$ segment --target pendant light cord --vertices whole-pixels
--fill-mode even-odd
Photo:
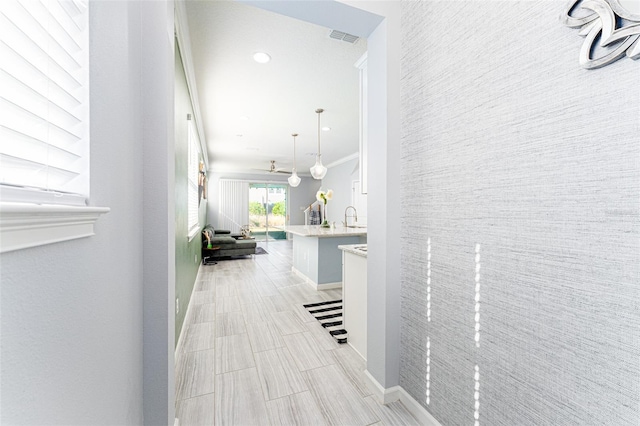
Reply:
[[[320,137],[321,133],[320,120],[320,114],[324,112],[324,110],[320,108],[321,109],[317,109],[316,112],[318,115],[318,151],[317,155],[319,156],[321,155],[320,148]]]
[[[292,134],[294,142],[294,163],[293,168],[296,169],[296,138],[297,134]]]

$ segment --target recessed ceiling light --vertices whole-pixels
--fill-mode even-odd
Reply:
[[[244,121],[248,121],[250,118],[247,116],[242,116],[241,115],[240,120]]]
[[[256,52],[253,56],[253,58],[256,62],[264,64],[264,63],[268,63],[271,59],[270,55],[266,54],[268,53],[260,52]]]
[[[331,127],[326,126],[321,128],[323,129],[321,130],[326,131],[330,131],[331,129]]]

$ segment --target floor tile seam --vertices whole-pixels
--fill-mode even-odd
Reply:
[[[190,315],[189,322],[190,324],[193,323],[194,318],[195,319],[193,314],[193,310],[192,309],[192,314]],[[215,308],[211,308],[213,309],[213,313],[214,317],[216,315],[215,310]],[[216,305],[213,303],[209,305]],[[202,306],[204,305],[200,305],[198,306]],[[186,321],[185,324],[187,323]],[[194,306],[196,306],[195,304]],[[208,320],[207,322],[209,322]]]
[[[321,365],[316,367],[313,367],[305,369],[301,369],[300,366],[298,366],[294,358],[294,363],[299,372],[302,373],[308,372],[321,368],[332,366],[336,366],[337,364],[334,363],[332,364]]]
[[[238,312],[242,313],[244,311],[240,310],[231,310],[229,311],[225,310],[222,312],[216,312],[216,316],[218,314],[231,313]]]
[[[196,306],[200,306],[209,304],[213,304],[211,302],[199,303],[196,301],[194,301],[194,306],[193,304],[194,308]]]
[[[395,417],[403,423],[401,424],[418,425],[418,420],[404,405],[400,400],[392,402],[388,405],[384,404],[379,404],[373,396],[371,396],[366,398],[368,399],[371,398],[372,403],[376,405],[381,412],[385,409],[391,412],[392,416],[387,415],[387,417]],[[403,407],[401,408],[406,412],[402,413],[389,407],[391,404],[399,403]],[[413,420],[414,422],[410,423],[406,423],[406,420]],[[409,419],[405,419],[408,415]]]
[[[263,267],[261,263],[261,262],[257,261],[259,262],[256,262],[257,266],[261,269],[264,275],[266,276],[267,272]]]
[[[240,303],[241,307],[244,306],[256,304],[255,302],[242,303],[242,302]]]
[[[288,288],[292,288],[297,286],[303,283],[301,282],[293,284],[284,286],[282,286],[278,287],[278,290],[286,289]]]
[[[233,334],[226,334],[218,336],[219,335],[214,335],[215,339],[219,338],[228,337],[236,336],[241,335],[246,333],[235,333]]]
[[[176,402],[180,402],[190,400],[196,398],[205,396],[210,395],[214,395],[214,394],[213,390],[212,392],[208,392],[200,394],[194,395],[192,395],[186,398],[177,398],[176,396]]]
[[[210,321],[198,321],[189,323],[188,325],[203,324],[210,323],[214,323],[215,321],[216,320],[212,320]]]
[[[383,422],[383,419],[375,412],[370,408],[369,408],[365,399],[370,396],[363,397],[357,392],[354,388],[352,393],[356,398],[360,398],[365,407],[366,407],[367,411],[372,417],[377,419],[377,420],[362,426],[367,426],[374,425],[378,423]],[[320,406],[320,405],[313,392],[311,392],[312,397],[314,397],[314,401]],[[324,412],[321,412],[329,424],[332,424],[331,419],[324,416]],[[306,376],[304,380],[310,381]]]
[[[276,398],[268,399],[265,395],[265,403],[274,402],[275,402],[282,399],[291,397],[292,396],[300,394],[307,392],[311,393],[311,391],[310,389],[306,389],[306,390],[291,393],[291,394],[280,396]]]
[[[366,385],[364,382],[363,385],[367,392],[371,392],[364,395],[363,394],[360,389],[360,386],[358,386],[354,377],[346,371],[340,363],[335,363],[337,364],[332,364],[337,366],[340,371],[341,375],[351,384],[357,394],[364,399],[373,396],[373,394]]]
[[[220,338],[234,337],[239,336],[245,336],[247,341],[250,343],[250,339],[249,336],[248,331],[246,331],[242,333],[233,334],[228,336],[224,336],[216,337],[216,340]]]
[[[287,368],[293,368],[299,373],[302,378],[302,380],[307,388],[307,390],[301,392],[306,392],[310,391],[309,386],[308,380],[304,380],[306,379],[296,364],[295,360],[288,347],[283,346],[281,347],[267,350],[254,353],[254,361],[256,361],[256,370],[258,373],[258,378],[260,378],[260,374],[259,372],[261,369],[258,365],[258,363],[255,359],[255,353],[261,353],[271,351],[276,351],[280,349],[287,352],[284,357],[286,359],[288,354],[289,360],[293,365]],[[280,357],[277,357],[283,369],[287,367],[284,363]],[[263,390],[263,396],[266,402],[271,400],[267,398],[269,396],[264,394],[264,387]],[[296,393],[302,393],[300,392],[293,392]]]
[[[245,370],[255,368],[257,369],[257,367],[254,363],[254,365],[249,367],[238,368],[226,371],[218,372],[214,372],[214,377],[215,377],[229,373],[231,373]],[[215,371],[215,366],[214,369]]]
[[[190,354],[194,354],[199,352],[210,351],[214,351],[215,349],[216,348],[212,348],[208,349],[200,349],[187,352]]]
[[[330,425],[333,426],[334,424],[332,421],[331,417],[328,413],[329,409],[328,411],[325,407],[325,403],[324,405],[321,397],[314,392],[317,388],[310,388],[311,382],[308,374],[303,374],[303,378],[309,387],[309,391],[312,399],[315,403],[319,410],[321,415],[324,420],[326,425]]]
[[[344,373],[338,364],[329,364],[331,365],[327,365],[321,366],[306,370],[303,372],[309,372],[323,368],[326,368],[332,366],[336,367],[338,370],[339,375],[346,379],[349,385],[351,385],[352,390],[358,398],[364,399],[368,397],[373,395],[373,394],[365,396],[361,396],[357,389],[349,378]]]
[[[195,323],[189,324],[189,327],[196,325],[210,324],[207,322],[197,322]],[[187,337],[189,336],[184,336]],[[212,322],[214,322],[213,320]]]
[[[281,349],[281,348],[288,349],[287,347],[283,345],[284,346],[278,346],[267,349],[260,350],[258,351],[254,351],[252,348],[252,352],[254,355],[274,350]]]
[[[309,391],[308,384],[302,376],[301,377],[304,384],[308,388],[304,391],[298,392],[291,393],[293,394],[284,395],[278,398],[269,399],[268,392],[263,385],[263,377],[266,378],[266,375],[262,372],[262,368],[258,366],[258,364],[256,361],[256,369],[258,376],[259,381],[260,379],[262,393],[264,401],[266,406],[269,401],[275,400],[281,398],[287,397],[294,394]],[[283,368],[283,363],[280,363]],[[280,360],[279,356],[277,360]],[[282,348],[285,349],[287,348]],[[276,349],[271,349],[274,350]]]
[[[256,370],[256,375],[257,373],[257,367],[255,364],[254,366],[248,367],[243,368],[230,371],[221,373],[215,373],[214,375],[216,378],[223,375],[241,372],[248,370],[252,370],[252,369]]]
[[[340,347],[336,347],[329,349],[324,349],[318,337],[316,337],[312,331],[307,327],[307,330],[303,333],[309,333],[310,336],[315,345],[321,350],[328,351],[333,351],[339,349],[340,349]],[[326,331],[324,329],[324,327],[322,331]],[[304,323],[307,324],[309,323]]]
[[[182,345],[182,349],[180,352],[181,355],[189,354],[190,353],[204,351],[212,349],[215,347],[199,348],[196,344],[196,348],[192,349],[188,349],[189,347],[189,343],[186,343]]]
[[[214,392],[207,392],[209,393],[205,393],[198,395],[191,396],[187,398],[177,399],[176,398],[176,403],[185,401],[197,398],[204,396],[210,395],[214,395],[216,393]]]
[[[184,354],[188,354],[196,352],[198,352],[206,350],[212,350],[216,348],[214,347],[210,347],[201,349],[200,348],[192,350],[185,350],[181,353],[184,355]]]
[[[249,337],[248,329],[246,333],[249,340],[249,343],[252,356],[256,370],[257,372],[258,370],[258,363],[255,356],[256,352],[254,350],[254,345],[250,336]],[[245,324],[245,328],[247,325],[249,324]],[[246,323],[246,318],[245,321]]]

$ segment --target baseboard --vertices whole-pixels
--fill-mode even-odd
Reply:
[[[360,352],[356,347],[352,345],[350,341],[347,341],[347,343],[358,355],[365,363],[366,365],[367,360]]]
[[[373,393],[374,398],[381,404],[387,404],[396,401],[400,399],[400,391],[399,393],[400,386],[395,386],[387,389],[383,388],[381,384],[366,370],[364,372],[370,389]]]
[[[321,284],[317,284],[316,286],[316,290],[322,291],[323,290],[327,290],[339,288],[342,288],[342,283],[341,281],[339,282],[327,283]]]
[[[374,398],[381,404],[387,404],[400,400],[407,409],[419,422],[420,425],[429,426],[442,426],[428,411],[400,386],[396,386],[386,389],[365,369],[365,377],[371,390],[373,391]]]
[[[305,283],[309,284],[313,289],[319,291],[333,289],[342,287],[342,282],[336,282],[319,284],[315,282],[294,267],[292,267],[292,272],[302,279],[303,279]]]

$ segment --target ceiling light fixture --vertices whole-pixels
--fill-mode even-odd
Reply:
[[[331,127],[325,126],[321,128],[323,129],[321,130],[326,131],[331,131]]]
[[[323,179],[327,172],[327,168],[323,166],[321,159],[320,140],[321,127],[320,124],[320,114],[324,112],[324,110],[320,108],[315,111],[318,115],[318,150],[316,158],[316,164],[310,168],[310,172],[313,178],[318,180]]]
[[[271,58],[267,53],[261,52],[258,52],[254,53],[253,58],[256,62],[263,64],[270,62]]]
[[[297,132],[292,134],[293,138],[293,144],[294,148],[293,161],[292,175],[288,178],[289,185],[292,187],[296,187],[300,184],[301,180],[301,178],[297,176],[296,167],[296,152],[295,145],[296,137],[298,136]]]

